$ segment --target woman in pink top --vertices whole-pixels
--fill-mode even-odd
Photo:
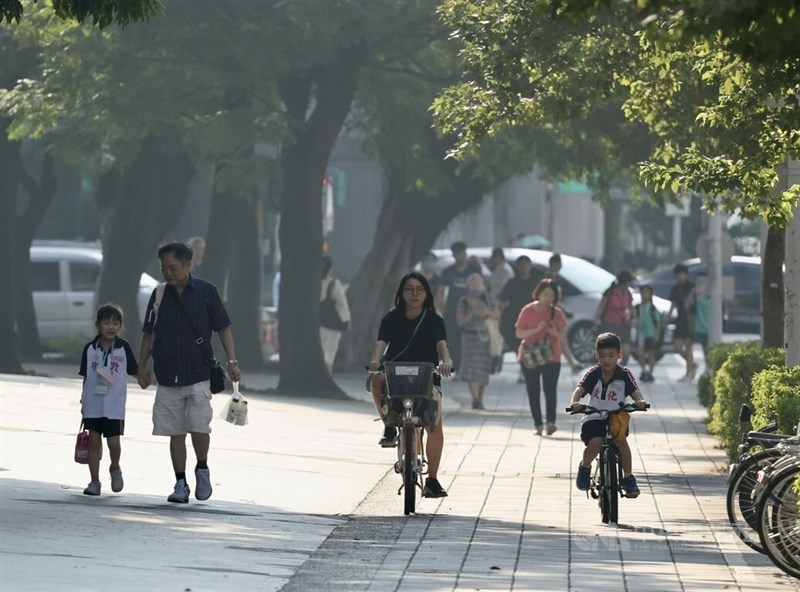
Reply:
[[[540,404],[540,392],[544,390],[546,409],[546,430],[548,435],[553,434],[557,429],[555,424],[558,380],[561,368],[561,345],[567,325],[563,311],[556,305],[558,301],[558,290],[555,281],[550,278],[544,278],[538,282],[532,293],[534,301],[522,308],[515,325],[517,338],[521,340],[518,357],[522,370],[537,435],[541,435],[544,429]],[[524,362],[523,352],[526,345],[533,343],[545,337],[549,339],[553,353],[550,359],[544,363],[533,367],[527,367]]]
[[[611,332],[620,337],[622,354],[621,365],[626,366],[630,355],[631,328],[635,315],[632,296],[629,287],[635,277],[628,271],[620,271],[616,280],[604,293],[595,315],[594,321],[599,327],[599,333]]]

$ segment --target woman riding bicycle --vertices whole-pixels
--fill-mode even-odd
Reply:
[[[439,365],[439,375],[446,377],[451,375],[452,362],[446,339],[445,321],[436,312],[430,287],[426,278],[421,273],[411,272],[403,276],[396,292],[393,309],[382,318],[377,341],[368,368],[370,372],[378,372],[383,360],[395,362],[429,362]],[[442,454],[444,440],[441,422],[441,408],[436,412],[436,424],[425,427],[428,434],[426,449],[428,464],[428,474],[423,491],[423,497],[446,497],[447,493],[438,481],[437,476]],[[385,391],[385,376],[379,373],[370,375],[369,386],[376,408],[384,421],[382,396]],[[397,431],[394,426],[385,426],[383,436],[378,444],[384,447],[396,446]],[[441,388],[435,381],[435,389]]]

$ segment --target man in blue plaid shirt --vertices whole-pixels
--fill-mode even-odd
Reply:
[[[209,344],[213,331],[218,333],[228,359],[228,372],[232,381],[239,381],[241,377],[228,315],[214,284],[191,275],[192,249],[184,243],[174,242],[163,245],[158,251],[162,274],[166,282],[153,291],[144,321],[138,378],[139,385],[146,390],[153,380],[147,366],[152,355],[155,375],[158,386],[153,408],[153,435],[170,436],[170,452],[176,479],[174,491],[167,500],[176,503],[188,503],[190,490],[186,478],[186,433],[190,434],[197,461],[195,495],[198,500],[206,500],[212,495],[212,489],[207,461],[210,439],[212,414],[209,363],[186,316],[190,317],[201,337]]]

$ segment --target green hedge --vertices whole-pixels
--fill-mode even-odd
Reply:
[[[765,348],[758,341],[740,344],[732,350],[712,378],[714,399],[710,412],[709,431],[716,435],[723,447],[732,459],[741,437],[738,418],[741,405],[745,403],[751,403],[751,383],[754,375],[770,366],[782,366],[784,361],[784,351],[780,348]]]
[[[713,376],[716,374],[730,354],[739,347],[743,345],[758,344],[757,340],[747,342],[720,343],[709,346],[706,358],[706,363],[708,371],[698,379],[698,396],[700,403],[706,407],[711,407],[714,402]]]
[[[770,367],[755,375],[752,382],[752,400],[755,412],[752,422],[753,427],[761,426],[777,419],[778,433],[793,434],[800,419],[800,366],[788,367]]]

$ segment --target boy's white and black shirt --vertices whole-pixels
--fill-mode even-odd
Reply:
[[[634,375],[629,368],[617,365],[610,381],[603,383],[601,366],[599,364],[587,371],[578,386],[591,396],[587,404],[597,409],[606,410],[614,410],[619,408],[620,403],[624,403],[627,397],[632,396],[635,391],[639,390],[638,384]],[[584,416],[583,421],[602,420],[598,413]]]
[[[110,351],[104,351],[102,347],[102,339],[98,336],[84,347],[81,359],[79,374],[85,378],[81,399],[83,418],[95,418],[124,419],[127,393],[127,375],[136,375],[138,371],[137,361],[129,343],[124,339],[117,337]]]

